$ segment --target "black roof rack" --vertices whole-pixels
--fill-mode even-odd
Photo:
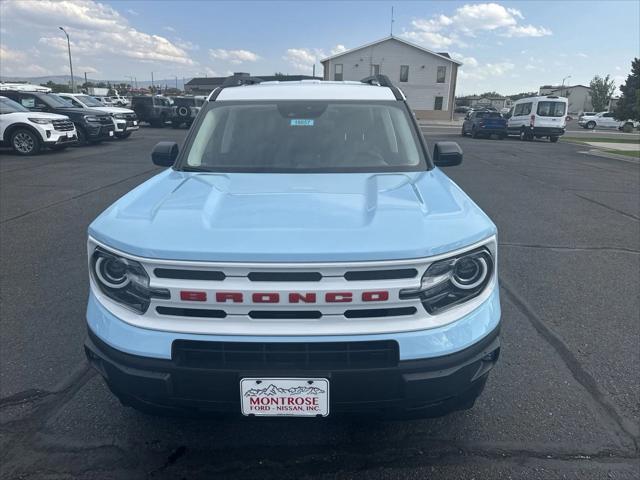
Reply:
[[[213,92],[211,96],[210,101],[214,101],[218,96],[222,90],[222,89],[226,88],[239,86],[246,85],[253,85],[261,83],[263,80],[258,77],[252,77],[247,73],[237,73],[233,75],[228,77],[223,81],[222,85],[216,88]]]
[[[362,83],[390,88],[394,94],[396,100],[404,100],[403,96],[399,89],[395,86],[393,84],[388,77],[388,76],[380,74],[362,78],[361,83]]]

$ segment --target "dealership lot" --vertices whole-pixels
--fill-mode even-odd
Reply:
[[[128,140],[25,158],[0,152],[0,217],[1,299],[0,348],[1,476],[7,478],[354,478],[635,478],[638,474],[638,425],[640,393],[639,324],[640,249],[639,173],[638,164],[584,155],[582,146],[562,143],[462,139],[450,129],[425,129],[429,141],[458,140],[466,155],[463,165],[446,171],[499,225],[503,319],[503,349],[500,361],[475,409],[439,419],[396,422],[366,418],[329,420],[161,419],[145,416],[120,406],[85,361],[82,349],[87,282],[85,248],[87,224],[114,200],[160,170],[151,164],[149,153],[158,140],[184,140],[185,130],[144,128]]]

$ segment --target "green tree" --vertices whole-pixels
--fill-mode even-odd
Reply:
[[[640,58],[635,58],[632,62],[632,71],[628,76],[624,85],[620,86],[620,90],[622,94],[616,106],[615,115],[617,119],[625,120],[630,119],[640,121]]]
[[[50,80],[45,84],[40,85],[45,86],[51,88],[52,92],[55,93],[61,93],[67,92],[71,91],[69,85],[63,84],[57,84]]]
[[[603,78],[597,75],[591,80],[590,85],[593,110],[599,112],[607,110],[609,102],[615,90],[615,85],[614,81],[610,79],[610,74]]]

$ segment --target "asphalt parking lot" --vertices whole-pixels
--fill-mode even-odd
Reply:
[[[25,158],[0,151],[0,365],[1,479],[202,478],[424,478],[631,479],[640,476],[639,443],[640,393],[640,246],[640,171],[637,164],[580,154],[582,147],[567,143],[505,141],[464,138],[450,130],[435,129],[427,140],[458,140],[466,155],[463,165],[445,171],[496,221],[499,231],[504,350],[475,409],[438,419],[399,422],[368,419],[293,420],[232,418],[193,420],[149,417],[119,405],[84,359],[82,345],[85,334],[84,310],[87,296],[86,231],[88,223],[113,201],[160,170],[151,164],[149,152],[158,140],[184,140],[185,130],[144,128],[128,140]]]

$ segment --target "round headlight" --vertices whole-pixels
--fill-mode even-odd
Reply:
[[[488,266],[486,260],[480,256],[467,256],[459,259],[455,262],[451,278],[451,283],[456,287],[463,290],[470,290],[476,288],[485,281],[488,273]]]
[[[105,285],[110,288],[118,289],[127,286],[131,280],[127,274],[127,266],[121,259],[113,257],[100,257],[96,260],[95,267],[95,272],[100,281]]]

